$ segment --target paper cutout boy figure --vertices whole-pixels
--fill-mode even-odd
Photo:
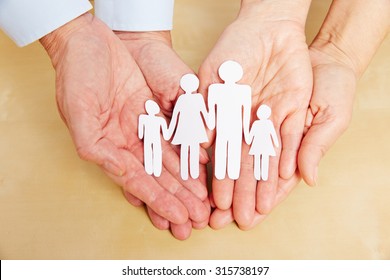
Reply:
[[[261,180],[268,181],[269,161],[269,156],[276,156],[274,145],[279,148],[279,143],[274,126],[272,122],[269,118],[271,115],[271,108],[266,105],[261,105],[257,111],[257,116],[259,119],[254,122],[250,131],[249,135],[250,141],[252,144],[249,153],[250,155],[254,155],[254,175],[257,180]]]
[[[251,107],[251,87],[248,85],[236,84],[243,77],[243,70],[240,64],[234,61],[226,61],[219,67],[219,76],[225,82],[220,84],[211,84],[208,90],[208,101],[211,129],[216,128],[215,161],[215,177],[218,179],[224,179],[226,175],[226,171],[230,179],[238,179],[240,174],[242,141],[242,135],[244,131],[245,142],[249,143],[249,134]]]
[[[165,140],[169,140],[169,134],[167,124],[164,118],[155,115],[160,112],[160,108],[156,102],[152,100],[146,100],[145,107],[147,114],[143,114],[139,116],[138,129],[138,136],[140,139],[144,138],[144,165],[146,173],[150,175],[154,174],[157,178],[161,175],[162,167],[162,157],[161,134],[161,130]]]
[[[169,126],[169,135],[172,135],[175,130],[175,133],[171,143],[174,145],[181,145],[180,161],[181,167],[181,177],[184,181],[188,179],[188,169],[190,172],[191,177],[195,179],[199,177],[199,145],[202,143],[208,142],[204,121],[205,120],[208,127],[208,116],[204,100],[202,95],[198,93],[193,93],[199,88],[199,80],[195,74],[186,74],[181,78],[180,85],[185,92],[185,94],[179,96],[173,111],[171,122]]]

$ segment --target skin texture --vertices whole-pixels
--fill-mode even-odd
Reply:
[[[244,70],[244,78],[237,83],[247,84],[252,87],[252,122],[256,119],[255,113],[261,104],[266,104],[272,108],[272,120],[282,145],[277,151],[277,157],[270,157],[269,176],[268,181],[256,181],[253,175],[253,157],[248,155],[249,146],[244,143],[242,153],[240,178],[235,181],[228,179],[221,180],[213,179],[212,186],[214,203],[219,210],[226,210],[232,208],[234,218],[240,227],[248,227],[252,222],[256,213],[266,214],[270,212],[275,203],[280,181],[291,179],[297,168],[296,160],[300,143],[303,135],[306,114],[312,88],[312,73],[309,54],[304,35],[304,25],[294,20],[285,20],[256,17],[252,16],[252,10],[241,11],[237,20],[227,27],[212,50],[199,69],[199,76],[202,83],[200,92],[206,92],[209,85],[216,82],[220,82],[217,72],[220,65],[225,61],[229,59],[239,62]]]
[[[152,217],[159,216],[178,226],[172,232],[180,239],[188,237],[191,230],[187,225],[192,223],[207,223],[209,215],[209,206],[203,202],[207,197],[205,182],[205,168],[202,169],[202,180],[191,180],[184,182],[180,179],[179,168],[179,157],[175,149],[166,142],[163,142],[164,157],[163,162],[163,173],[158,179],[147,175],[142,164],[143,146],[137,135],[138,116],[145,112],[144,105],[146,100],[155,98],[136,62],[120,39],[99,20],[87,13],[42,39],[41,42],[51,58],[56,72],[56,94],[59,111],[70,132],[78,153],[81,158],[98,164],[118,185],[122,186],[126,198],[135,205],[140,205],[142,201],[151,209]],[[152,218],[160,229],[163,223]],[[184,226],[186,230],[179,230]]]
[[[348,126],[352,113],[354,95],[358,78],[362,75],[372,57],[389,30],[390,22],[390,0],[363,1],[334,0],[319,33],[309,49],[305,41],[304,30],[310,0],[242,0],[241,10],[236,20],[227,27],[199,69],[200,89],[207,101],[207,90],[210,84],[221,82],[216,71],[225,60],[235,60],[243,66],[245,76],[239,83],[251,85],[252,89],[252,122],[256,119],[255,112],[262,103],[272,107],[271,119],[275,126],[281,146],[277,151],[277,156],[270,159],[270,172],[268,181],[256,181],[253,176],[253,157],[248,155],[249,146],[243,143],[240,178],[236,181],[228,179],[221,180],[213,179],[210,200],[207,195],[205,164],[210,160],[204,148],[200,152],[200,176],[198,180],[183,181],[180,177],[179,147],[163,142],[163,173],[158,179],[146,174],[143,165],[143,146],[137,135],[138,116],[145,113],[144,103],[152,98],[161,106],[161,116],[169,120],[174,104],[181,93],[179,79],[185,74],[193,72],[173,51],[169,32],[112,32],[106,25],[87,13],[61,27],[40,40],[49,55],[56,71],[56,96],[60,114],[68,128],[80,157],[99,165],[110,178],[122,187],[125,198],[135,206],[145,205],[152,223],[159,229],[170,230],[177,239],[184,240],[191,235],[192,228],[201,229],[209,223],[212,228],[219,229],[234,221],[244,230],[251,229],[265,219],[272,209],[285,199],[302,177],[308,185],[316,185],[319,161]],[[212,146],[214,135],[209,131],[210,141],[205,147]],[[215,208],[210,217],[210,204]]]
[[[353,103],[357,81],[365,70],[378,47],[389,31],[390,23],[390,2],[386,0],[368,1],[359,0],[355,1],[334,0],[327,16],[319,33],[309,48],[310,59],[312,67],[313,87],[309,104],[306,115],[304,134],[298,153],[298,162],[299,172],[307,184],[312,186],[316,185],[319,162],[332,145],[345,130],[348,126],[352,115]],[[210,225],[216,229],[222,228],[235,220],[243,231],[251,229],[265,219],[266,215],[255,213],[252,222],[244,225],[238,221],[233,207],[226,210],[218,209],[214,210],[210,219]],[[299,179],[298,174],[287,180],[279,179],[278,188],[275,202],[272,207],[276,206],[285,199]],[[253,0],[244,2],[257,3],[262,2]]]

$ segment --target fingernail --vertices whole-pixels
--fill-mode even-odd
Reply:
[[[103,168],[110,173],[111,173],[116,176],[122,177],[124,174],[124,170],[123,170],[114,164],[110,162],[106,162],[103,164]]]

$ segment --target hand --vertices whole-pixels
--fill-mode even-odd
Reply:
[[[330,44],[320,45],[316,43],[310,49],[310,54],[313,67],[314,85],[312,96],[307,114],[306,125],[306,133],[299,150],[298,163],[301,174],[306,183],[312,186],[316,184],[318,173],[318,166],[321,159],[331,146],[344,131],[348,126],[352,115],[353,103],[357,80],[357,74],[354,70],[350,59],[334,45]]]
[[[267,7],[273,3],[263,3],[260,8],[242,9],[236,21],[226,28],[215,46],[200,68],[201,92],[206,92],[209,85],[220,81],[217,70],[222,63],[227,60],[235,60],[243,66],[244,72],[244,78],[238,83],[249,84],[252,88],[252,110],[254,114],[260,104],[266,104],[272,108],[272,119],[281,142],[281,149],[277,149],[277,157],[270,157],[269,176],[268,181],[256,181],[253,174],[253,158],[248,155],[249,146],[243,143],[241,170],[240,178],[235,181],[228,179],[221,180],[213,179],[212,188],[215,205],[222,210],[233,209],[234,218],[241,227],[245,228],[252,224],[256,211],[262,214],[268,214],[274,206],[280,180],[286,180],[291,179],[297,168],[296,162],[298,150],[303,134],[306,113],[312,89],[312,73],[308,48],[305,42],[304,27],[304,22],[299,22],[295,18],[289,19],[271,18],[275,11],[270,12]],[[253,114],[252,121],[255,119]]]
[[[272,207],[274,208],[284,201],[293,189],[299,182],[301,179],[298,171],[292,177],[286,180],[279,178],[278,185],[278,189],[275,201]],[[219,229],[223,228],[235,220],[234,211],[232,207],[225,210],[217,209],[219,208],[214,209],[210,218],[210,226],[214,229]],[[268,214],[261,214],[256,211],[251,222],[245,225],[241,224],[238,224],[241,230],[249,230],[254,228],[268,217]],[[211,201],[211,206],[215,207],[214,201]]]
[[[179,175],[178,169],[179,159],[176,153],[167,142],[163,142],[164,157],[164,168],[161,177],[155,178],[147,175],[142,164],[143,150],[143,145],[137,136],[138,116],[144,112],[144,104],[146,100],[154,98],[138,66],[123,44],[107,26],[90,14],[86,13],[41,39],[42,43],[52,60],[53,65],[56,71],[56,94],[59,111],[69,130],[78,152],[81,158],[97,163],[115,182],[122,186],[125,192],[131,194],[134,203],[144,202],[157,214],[175,224],[185,224],[190,219],[197,222],[201,222],[208,218],[209,212],[200,199],[187,189],[178,181]]]
[[[116,32],[116,35],[119,37],[135,60],[142,72],[148,85],[152,92],[155,99],[159,104],[164,114],[168,119],[171,116],[174,105],[179,95],[183,92],[180,87],[180,79],[185,74],[193,72],[179,57],[172,48],[170,31],[161,31],[159,32]],[[180,225],[169,224],[167,220],[160,217],[152,211],[148,211],[150,217],[155,226],[161,229],[166,229],[170,228],[176,237],[180,239],[187,239],[191,233],[191,228],[202,228],[208,225],[209,218],[210,206],[207,199],[206,175],[206,164],[209,160],[206,150],[201,149],[201,160],[200,176],[198,180],[191,179],[184,181],[179,178],[178,181],[200,199],[204,201],[204,208],[208,210],[208,215],[201,221],[194,221],[190,219],[187,223]],[[175,127],[172,123],[169,127],[169,134],[172,135]],[[179,149],[176,149],[179,156]]]

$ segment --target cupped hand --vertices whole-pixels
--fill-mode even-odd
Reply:
[[[298,161],[299,169],[303,178],[308,185],[316,185],[319,162],[332,145],[347,128],[351,119],[353,107],[353,103],[357,81],[357,75],[352,65],[352,61],[335,45],[317,40],[310,46],[310,55],[313,67],[313,72],[314,84],[312,96],[307,114],[305,133],[299,152]]]
[[[287,180],[293,177],[297,167],[297,159],[298,149],[303,135],[306,113],[312,89],[312,74],[309,53],[305,40],[304,25],[293,20],[272,19],[269,15],[263,19],[261,14],[257,15],[240,13],[239,17],[229,26],[225,30],[207,58],[200,67],[199,74],[202,83],[200,92],[206,92],[209,84],[222,82],[218,76],[218,68],[225,60],[235,60],[243,66],[244,76],[238,83],[247,84],[252,87],[252,122],[256,119],[255,113],[260,104],[266,104],[272,108],[272,120],[281,143],[281,147],[277,151],[277,157],[270,157],[269,176],[268,181],[256,181],[253,174],[253,157],[248,155],[249,146],[243,143],[240,178],[235,181],[228,179],[218,180],[214,178],[212,183],[213,197],[216,207],[222,210],[232,209],[234,218],[241,227],[247,227],[252,224],[256,213],[265,214],[269,213],[274,206],[280,179]]]
[[[203,222],[209,214],[208,210],[200,199],[186,188],[182,184],[178,179],[180,175],[175,166],[179,166],[179,158],[168,142],[163,142],[164,160],[163,174],[158,178],[147,175],[142,164],[143,158],[143,142],[137,138],[137,129],[138,117],[141,113],[145,113],[144,106],[146,100],[153,99],[153,95],[137,64],[121,41],[107,26],[98,19],[87,13],[72,21],[43,38],[41,42],[49,54],[56,72],[56,94],[59,111],[70,132],[80,158],[97,163],[117,183],[122,186],[125,192],[131,194],[135,204],[144,201],[155,213],[173,223],[180,225],[188,223],[189,218],[196,222]]]
[[[183,75],[193,72],[181,59],[173,49],[171,41],[171,36],[169,31],[150,32],[121,32],[117,31],[116,34],[124,44],[140,68],[147,83],[152,92],[155,99],[159,104],[165,117],[169,118],[172,114],[173,108],[179,95],[184,92],[180,87],[180,80]],[[210,207],[207,198],[206,175],[206,163],[209,161],[207,153],[203,148],[201,152],[200,162],[201,166],[199,179],[195,180],[191,178],[184,180],[177,178],[180,183],[204,202],[205,207],[210,211]],[[202,228],[208,225],[209,218],[209,214],[201,221],[189,221],[182,225],[169,224],[167,220],[161,218],[152,211],[147,211],[152,221],[158,228],[165,229],[171,228],[171,231],[180,239],[185,239],[189,237],[192,227],[197,228]],[[178,156],[180,155],[179,146],[174,146]],[[171,169],[180,167],[172,164]]]

